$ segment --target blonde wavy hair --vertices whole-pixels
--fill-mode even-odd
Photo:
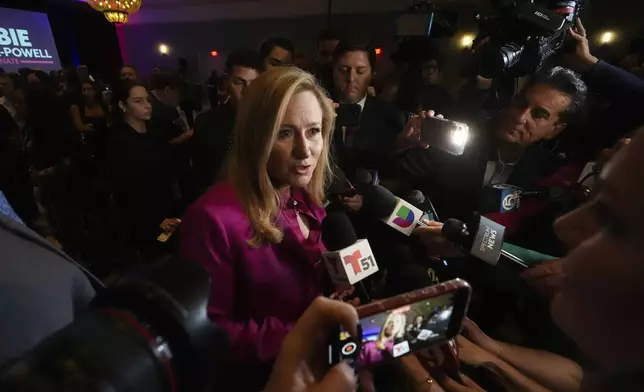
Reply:
[[[309,91],[316,96],[322,109],[323,117],[321,132],[324,144],[311,180],[305,190],[313,203],[323,206],[325,188],[332,175],[329,155],[331,138],[333,132],[335,113],[331,101],[312,75],[295,67],[277,67],[265,72],[252,83],[245,92],[238,110],[234,134],[234,146],[228,161],[227,178],[233,185],[253,228],[253,237],[247,242],[254,248],[266,243],[275,244],[282,241],[283,231],[276,225],[281,201],[280,193],[271,180],[267,171],[267,166],[272,147],[277,139],[282,122],[291,99],[298,93]]]

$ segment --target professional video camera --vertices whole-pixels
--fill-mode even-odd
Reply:
[[[209,276],[201,267],[190,263],[166,259],[140,277],[126,279],[99,293],[91,305],[91,310],[68,326],[50,337],[23,358],[7,365],[0,372],[0,390],[4,392],[28,391],[33,392],[55,391],[78,392],[110,391],[119,392],[174,392],[211,391],[217,369],[221,369],[227,352],[228,340],[226,332],[216,327],[209,320],[206,311],[210,290]]]
[[[498,14],[491,16],[479,16],[480,32],[476,41],[489,40],[477,48],[477,74],[489,78],[496,78],[503,75],[515,77],[533,73],[540,69],[548,58],[562,50],[566,44],[568,36],[567,30],[573,26],[584,5],[584,0],[572,1],[548,0],[537,0],[536,4],[528,0],[504,1],[497,0],[493,2],[493,7],[498,10]]]

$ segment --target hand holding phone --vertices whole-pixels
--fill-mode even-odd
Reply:
[[[353,336],[345,330],[340,329],[331,338],[329,345],[329,364],[334,365],[344,360],[348,360],[355,363],[358,369],[378,365],[387,361],[443,343],[457,336],[467,311],[471,294],[471,289],[468,283],[459,279],[448,282],[418,290],[366,305],[358,308],[359,320],[358,336]]]

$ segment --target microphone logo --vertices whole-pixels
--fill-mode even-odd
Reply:
[[[403,205],[398,210],[395,215],[395,217],[392,222],[399,227],[404,229],[409,227],[413,225],[415,221],[415,217],[414,212],[407,207]]]
[[[504,211],[510,211],[514,210],[518,208],[519,198],[519,194],[517,193],[511,193],[507,195],[503,199],[502,203],[502,207]]]

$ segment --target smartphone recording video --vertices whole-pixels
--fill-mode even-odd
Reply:
[[[422,120],[421,129],[421,140],[430,146],[441,150],[453,155],[462,155],[468,142],[470,130],[467,124],[462,123],[435,117],[427,117]]]
[[[329,363],[333,365],[345,360],[354,362],[358,368],[372,367],[402,356],[443,343],[455,337],[459,332],[466,313],[471,293],[471,289],[467,282],[458,279],[452,281],[404,294],[358,308],[360,314],[358,337],[352,337],[345,329],[340,329],[337,336],[329,343]]]

